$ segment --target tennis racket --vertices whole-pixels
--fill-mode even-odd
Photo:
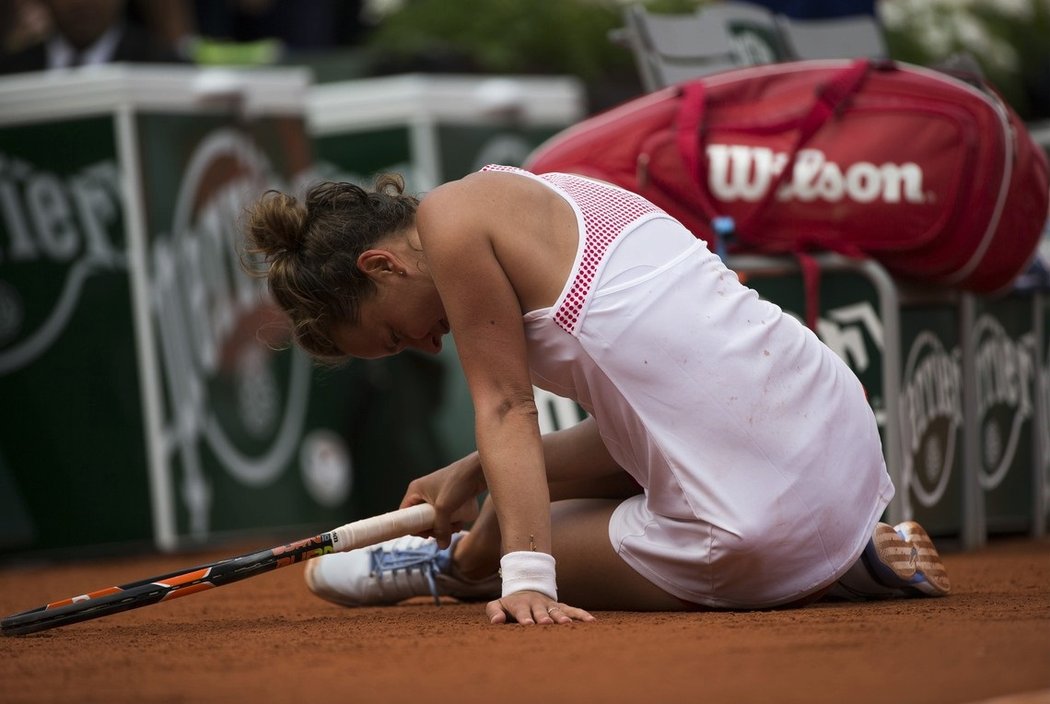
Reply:
[[[329,532],[299,541],[117,586],[113,586],[50,603],[40,607],[8,616],[0,620],[0,631],[4,636],[23,635],[81,622],[166,601],[222,586],[329,553],[342,552],[371,545],[391,539],[432,529],[435,513],[433,507],[424,503],[346,524]]]

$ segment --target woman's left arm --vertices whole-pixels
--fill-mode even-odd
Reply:
[[[548,494],[543,451],[528,364],[521,307],[514,290],[490,243],[483,212],[446,193],[434,192],[421,204],[418,221],[426,262],[440,294],[473,401],[477,447],[489,491],[497,505],[505,551],[530,550],[550,551]]]
[[[474,406],[476,440],[480,463],[499,520],[503,553],[532,551],[551,554],[550,505],[543,450],[528,364],[521,305],[515,291],[493,249],[489,221],[496,209],[463,196],[461,188],[445,186],[429,195],[421,204],[417,222],[426,260],[445,307]],[[523,592],[511,615],[520,620],[551,621],[545,610],[553,600],[535,592]]]

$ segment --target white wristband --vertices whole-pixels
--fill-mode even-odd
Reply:
[[[526,590],[539,592],[556,601],[557,595],[555,572],[555,559],[549,554],[531,551],[518,551],[505,554],[500,561],[500,574],[502,578],[502,596],[505,597],[517,592]]]

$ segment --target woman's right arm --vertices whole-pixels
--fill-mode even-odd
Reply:
[[[547,478],[552,500],[584,496],[598,499],[598,495],[610,497],[628,496],[641,490],[611,457],[602,441],[594,417],[589,417],[577,424],[542,436],[543,450]],[[447,466],[411,482],[402,501],[402,507],[424,502],[435,503],[448,482],[459,487],[471,487],[467,491],[475,498],[485,491],[486,487],[478,453],[474,452]]]

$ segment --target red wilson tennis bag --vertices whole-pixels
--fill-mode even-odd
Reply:
[[[570,128],[537,149],[526,166],[535,172],[568,171],[601,178],[644,195],[710,242],[713,219],[724,215],[733,219],[737,251],[777,253],[825,250],[875,258],[896,275],[983,292],[1002,290],[1023,270],[1032,257],[1048,213],[1048,170],[1046,156],[1032,141],[1019,117],[990,89],[935,71],[901,64],[860,60],[791,62],[729,71],[649,94]]]

